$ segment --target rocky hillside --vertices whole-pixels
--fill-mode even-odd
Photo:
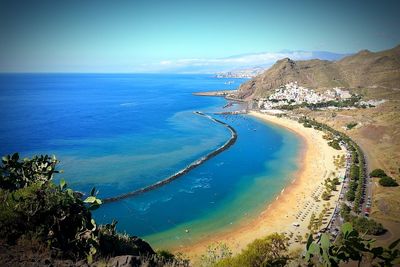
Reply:
[[[315,60],[296,61],[286,58],[278,61],[270,68],[263,73],[241,85],[238,91],[238,97],[241,99],[248,99],[262,97],[269,95],[271,90],[292,81],[298,81],[299,85],[315,89],[323,89],[335,87],[337,86],[351,88],[370,87],[374,86],[396,88],[400,88],[400,44],[392,49],[379,52],[371,52],[367,50],[360,51],[356,54],[346,57],[338,61],[332,61],[313,59]]]

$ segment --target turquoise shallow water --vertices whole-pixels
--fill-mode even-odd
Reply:
[[[198,110],[210,113],[217,111],[226,103],[224,99],[212,97],[196,97],[191,93],[205,90],[234,89],[242,80],[236,80],[231,86],[224,83],[228,80],[212,78],[206,75],[94,74],[90,75],[76,74],[7,75],[0,75],[0,102],[2,109],[0,139],[0,152],[4,154],[19,151],[24,156],[47,153],[57,155],[65,172],[55,179],[66,178],[70,187],[87,193],[94,185],[98,189],[100,198],[114,196],[143,187],[165,178],[225,143],[231,135],[226,128],[192,112]],[[233,146],[177,180],[152,192],[103,206],[94,213],[96,220],[102,223],[117,219],[119,230],[143,237],[156,247],[161,248],[189,244],[218,231],[225,231],[255,217],[282,189],[290,180],[297,167],[296,160],[301,144],[298,137],[284,129],[263,123],[248,116],[215,116],[233,126],[239,135],[237,141]]]

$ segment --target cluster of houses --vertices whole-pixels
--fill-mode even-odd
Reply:
[[[381,100],[373,100],[363,101],[359,101],[359,105],[364,106],[371,107],[375,107],[382,104],[386,102],[387,101],[383,99]]]
[[[314,104],[331,101],[341,101],[352,98],[352,96],[349,91],[339,88],[335,88],[328,90],[323,93],[319,93],[311,89],[299,86],[297,82],[291,82],[275,90],[276,91],[267,98],[258,99],[258,109],[273,109],[288,105],[299,105],[305,103]]]

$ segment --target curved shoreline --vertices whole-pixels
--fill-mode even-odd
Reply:
[[[230,147],[236,142],[237,138],[237,133],[235,129],[231,126],[224,122],[198,111],[193,112],[198,115],[203,116],[215,122],[224,126],[230,130],[231,136],[229,140],[221,146],[216,149],[208,154],[193,162],[181,170],[170,176],[162,180],[150,185],[127,193],[118,196],[102,199],[103,203],[107,203],[114,202],[124,199],[142,194],[156,189],[171,182],[187,173],[193,169],[199,166],[208,160],[214,157],[220,153],[224,151]]]
[[[302,124],[287,119],[274,117],[256,112],[250,112],[249,115],[259,119],[264,122],[269,124],[273,124],[286,129],[298,135],[301,139],[303,144],[298,156],[299,169],[293,175],[292,181],[280,192],[276,196],[271,202],[265,204],[265,207],[256,218],[250,220],[234,229],[228,231],[206,236],[194,243],[178,247],[170,247],[171,251],[183,253],[194,262],[198,261],[202,254],[206,253],[208,246],[219,242],[228,244],[233,253],[238,253],[251,242],[258,238],[265,236],[274,232],[285,232],[303,236],[308,232],[307,227],[311,213],[308,214],[304,220],[301,221],[295,217],[301,211],[305,211],[309,202],[313,202],[312,194],[322,183],[330,172],[336,171],[332,158],[342,152],[332,149],[323,138],[321,133],[313,129],[304,128]],[[319,201],[314,204],[313,210],[317,215],[323,208],[324,202]],[[302,248],[302,245],[298,243],[292,243],[290,248]],[[299,227],[292,226],[294,222],[300,223]]]

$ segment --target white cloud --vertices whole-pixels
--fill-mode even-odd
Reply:
[[[200,73],[210,73],[233,70],[238,68],[261,67],[268,67],[274,64],[278,60],[288,57],[294,60],[304,60],[314,58],[325,59],[325,55],[340,55],[335,53],[323,52],[299,51],[285,51],[283,52],[268,52],[252,54],[246,54],[223,58],[191,58],[172,60],[165,60],[143,66],[147,71],[156,72]],[[321,58],[321,53],[324,53]]]
[[[304,59],[312,57],[312,52],[304,52],[300,51],[300,52],[266,53],[250,54],[235,56],[224,58],[190,58],[174,60],[164,60],[147,66],[156,71],[180,70],[184,71],[188,69],[193,72],[203,72],[212,71],[210,72],[229,70],[233,68],[256,66],[264,66],[271,65],[278,60],[287,57],[294,59]]]

